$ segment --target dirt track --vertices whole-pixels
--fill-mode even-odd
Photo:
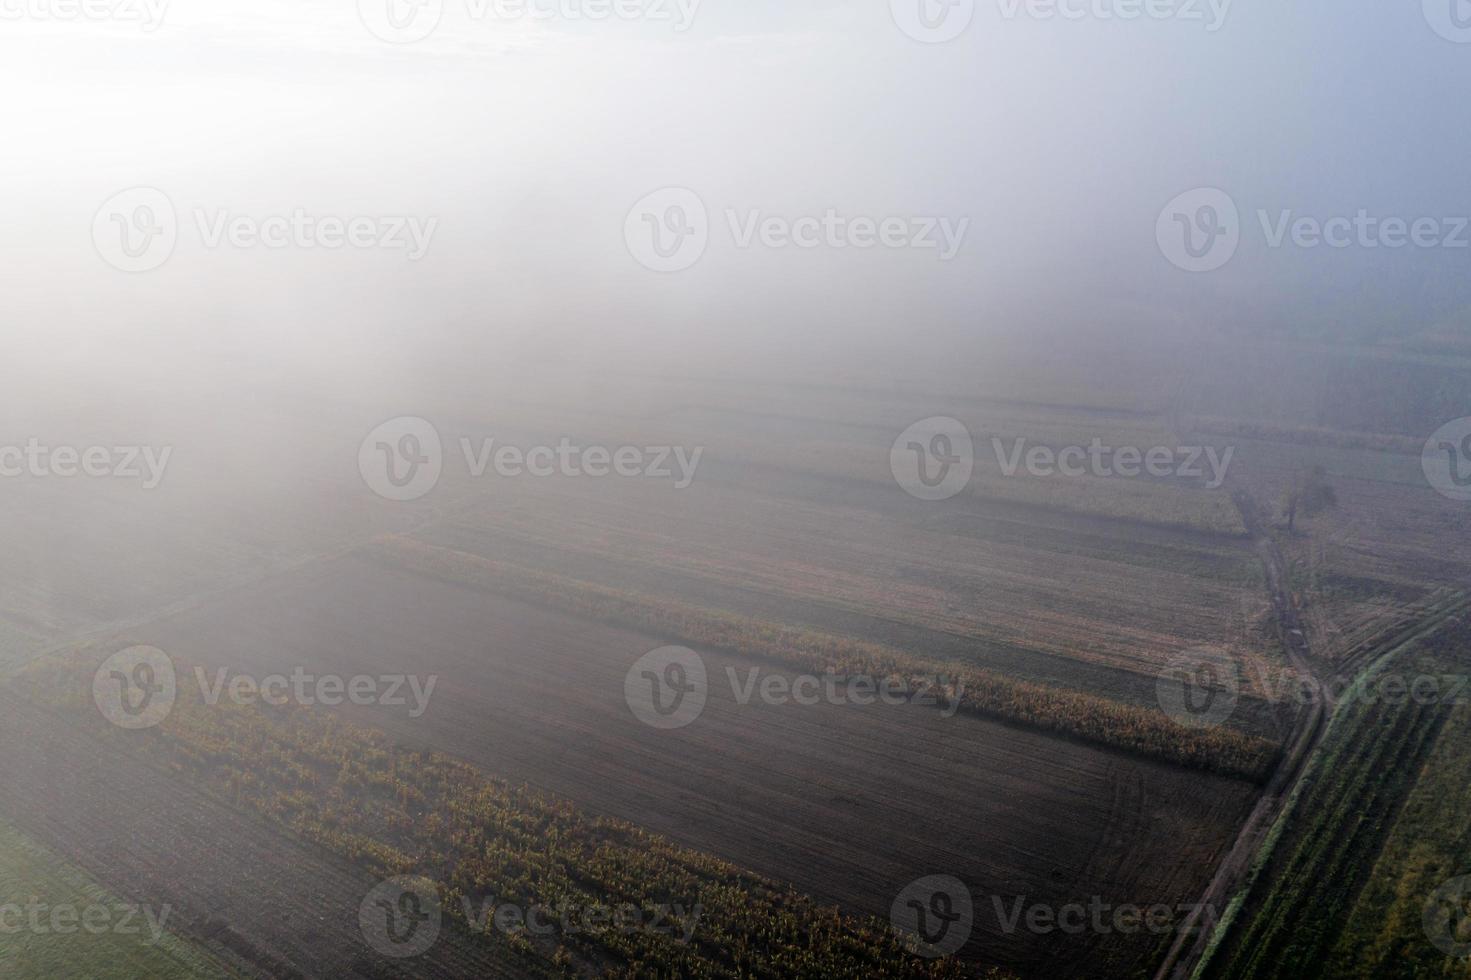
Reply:
[[[1243,883],[1253,859],[1305,767],[1306,760],[1321,736],[1324,716],[1321,699],[1314,698],[1305,710],[1299,711],[1278,766],[1198,902],[1198,910],[1178,936],[1156,974],[1156,980],[1183,980],[1190,976],[1209,943],[1215,921],[1223,914],[1230,900]],[[1286,568],[1282,553],[1265,526],[1254,498],[1240,489],[1231,495],[1253,539],[1263,567],[1282,646],[1292,668],[1302,677],[1317,678],[1309,656],[1309,646],[1299,613],[1286,584]]]

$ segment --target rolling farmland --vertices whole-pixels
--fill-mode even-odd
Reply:
[[[250,528],[230,497],[210,505],[241,547],[209,554],[166,533],[137,577],[121,558],[152,530],[107,532],[117,501],[83,516],[109,550],[82,605],[19,591],[6,604],[7,731],[21,746],[0,766],[0,817],[103,887],[173,908],[180,936],[232,974],[397,976],[666,975],[1127,977],[1151,974],[1183,927],[1209,927],[1225,910],[1200,899],[1301,731],[1302,715],[1282,697],[1285,631],[1300,623],[1318,670],[1359,665],[1422,621],[1466,566],[1429,530],[1445,508],[1412,492],[1398,444],[1254,427],[1220,492],[1168,481],[1049,482],[979,473],[970,492],[933,505],[900,492],[880,451],[895,404],[919,411],[910,394],[871,407],[848,391],[771,401],[758,410],[726,392],[641,417],[560,416],[578,438],[711,435],[697,481],[682,491],[651,481],[513,480],[451,472],[428,501],[397,509],[378,501],[319,522],[290,507]],[[1262,976],[1335,958],[1344,971],[1371,969],[1412,941],[1413,888],[1453,864],[1454,841],[1425,833],[1459,790],[1415,765],[1454,754],[1459,715],[1381,710],[1338,721],[1252,889],[1237,898],[1206,976]],[[194,673],[434,676],[421,715],[380,705],[282,710],[189,704],[153,733],[118,732],[100,720],[83,687],[103,652],[142,642],[169,652],[189,687]],[[557,941],[480,929],[460,901],[659,903],[679,892],[697,895],[711,918],[691,945],[643,935],[583,935]],[[1159,410],[940,400],[959,415],[985,407],[997,432],[1053,446],[1096,437],[1119,445],[1167,438],[1176,419]],[[378,880],[428,874],[449,908],[442,938],[416,963],[395,962],[366,945],[357,906]],[[631,713],[624,682],[640,656],[671,643],[692,647],[711,677],[708,702],[687,729],[656,731]],[[937,962],[915,956],[891,930],[892,904],[914,881],[943,871],[961,881],[976,910],[965,945]],[[1184,653],[1218,653],[1239,683],[1233,712],[1217,727],[1185,727],[1161,710],[1160,672]],[[1303,437],[1334,450],[1340,508],[1292,536],[1271,525],[1274,499]],[[804,676],[901,680],[901,691],[937,677],[936,704],[767,703],[761,679],[793,692]],[[1091,907],[1166,907],[1177,917],[1164,932],[1033,927],[1018,915]],[[526,406],[497,436],[526,442],[555,424]],[[1256,497],[1261,515],[1218,517],[1231,492]],[[1333,889],[1331,925],[1302,929],[1302,909],[1325,904]],[[444,433],[478,431],[474,416],[459,415]],[[1281,551],[1278,570],[1264,566],[1264,541]],[[1219,417],[1187,431],[1234,432]]]
[[[401,669],[404,659],[442,678],[432,706],[419,720],[380,707],[353,709],[364,720],[416,746],[447,752],[514,781],[525,781],[597,813],[632,819],[654,831],[864,914],[885,914],[894,895],[925,866],[954,869],[978,891],[1041,901],[1087,901],[1095,893],[1114,903],[1182,901],[1198,887],[1192,862],[1218,851],[1252,790],[1245,782],[1214,779],[926,707],[782,706],[738,702],[731,690],[712,683],[712,701],[687,734],[651,731],[632,718],[623,699],[623,677],[633,660],[663,642],[354,558],[155,625],[136,637],[194,661],[260,673],[305,661],[315,670]],[[977,921],[977,956],[1029,975],[1100,953],[1082,936],[1065,943],[1003,929],[993,915]],[[1129,846],[1130,826],[1152,826],[1172,843],[1148,863]],[[1144,936],[1110,956],[1147,956]],[[770,668],[756,661],[711,657],[741,670]],[[1057,820],[1039,825],[1035,816],[1048,813]],[[864,838],[861,850],[843,842]]]
[[[203,806],[222,805],[260,819],[240,821],[234,857],[250,856],[262,879],[247,882],[254,889],[268,889],[273,904],[290,902],[292,915],[255,921],[251,932],[236,931],[239,914],[223,895],[210,895],[210,863],[183,847],[168,883],[156,882],[151,890],[170,893],[205,937],[271,974],[320,969],[327,957],[343,957],[369,881],[403,875],[429,880],[449,921],[443,938],[426,951],[438,976],[555,976],[599,972],[630,976],[818,975],[861,976],[959,976],[959,964],[909,960],[891,931],[817,908],[810,900],[713,858],[680,848],[621,821],[585,817],[563,802],[483,777],[476,769],[434,753],[398,747],[386,738],[321,712],[210,704],[196,691],[180,699],[166,725],[137,739],[87,718],[88,657],[41,664],[17,679],[18,686],[69,723],[78,723],[127,759],[150,758],[158,774],[138,790],[177,794],[187,784]],[[480,912],[509,904],[554,916],[552,943],[525,927],[507,933]],[[624,929],[587,925],[583,910],[627,908],[650,928]],[[379,957],[348,956],[354,976],[396,975]],[[306,893],[279,892],[305,872],[329,870]],[[314,845],[315,857],[271,845],[297,839]],[[311,946],[293,949],[290,941],[304,925]],[[357,895],[340,889],[353,876],[365,883]],[[272,958],[278,948],[289,951],[291,960]]]
[[[1188,535],[1002,505],[942,507],[938,512],[877,492],[836,500],[813,499],[799,481],[773,480],[759,490],[719,483],[674,495],[635,485],[606,488],[497,486],[495,495],[450,523],[430,526],[417,534],[426,542],[564,574],[580,569],[625,587],[911,650],[922,656],[1003,670],[1013,677],[1081,690],[1140,705],[1155,705],[1154,680],[1162,664],[1196,646],[1220,647],[1243,662],[1270,664],[1260,572],[1247,540]],[[1169,606],[1150,605],[1150,597],[1168,596]]]
[[[1471,0],[1342,5],[1204,0],[882,0],[868,3],[670,0],[0,0],[0,185],[10,191],[0,231],[0,915],[1,980],[1471,980],[1471,243],[1464,94],[1471,79]]]

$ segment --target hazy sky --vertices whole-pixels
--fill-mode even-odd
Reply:
[[[354,344],[386,357],[469,339],[514,353],[569,347],[584,356],[642,356],[669,344],[771,344],[811,352],[1043,331],[1132,338],[1239,327],[1302,328],[1329,337],[1424,327],[1471,303],[1471,249],[1443,246],[1469,213],[1471,42],[1444,2],[1215,0],[1064,0],[1063,6],[982,0],[956,39],[924,44],[899,26],[923,25],[916,1],[682,0],[692,23],[477,17],[473,0],[445,0],[436,31],[418,43],[387,44],[368,29],[385,17],[383,3],[174,0],[151,31],[134,20],[61,20],[54,0],[0,0],[0,179],[9,203],[0,231],[0,329],[25,349],[78,358],[98,341],[330,356]],[[434,220],[422,258],[391,248],[238,247],[206,240],[211,223],[242,217],[251,223],[300,210],[313,217]],[[176,211],[177,245],[160,267],[130,274],[108,265],[94,240],[94,218],[113,194],[139,186],[162,190]],[[818,218],[831,210],[840,220],[900,218],[912,236],[941,221],[962,232],[952,259],[929,247],[777,247],[739,237],[752,220]],[[639,262],[624,234],[630,208],[668,186],[692,190],[708,212],[708,247],[689,269],[655,273]],[[1189,273],[1170,261],[1155,234],[1167,202],[1195,188],[1220,188],[1239,210],[1239,247],[1219,269]],[[1436,247],[1272,247],[1261,218],[1353,216],[1362,209],[1374,218],[1435,219]],[[159,0],[88,0],[122,15],[155,16]],[[936,0],[928,23],[954,26]]]

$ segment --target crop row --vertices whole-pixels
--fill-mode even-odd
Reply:
[[[1339,977],[1370,977],[1471,976],[1471,960],[1452,958],[1430,942],[1422,915],[1433,894],[1445,883],[1471,873],[1471,825],[1465,818],[1471,810],[1471,704],[1454,705],[1415,775],[1415,782],[1394,820],[1367,881],[1351,909],[1326,969]],[[1471,617],[1463,617],[1453,628],[1437,638],[1432,669],[1442,673],[1464,673],[1471,664]],[[1464,918],[1459,933],[1451,937],[1457,942],[1468,941]]]
[[[1362,921],[1349,925],[1387,838],[1400,831],[1403,806],[1453,709],[1446,703],[1360,698],[1354,694],[1389,667],[1402,674],[1437,676],[1453,667],[1437,654],[1466,629],[1464,597],[1449,593],[1431,606],[1416,635],[1394,647],[1363,675],[1334,714],[1323,743],[1281,821],[1281,838],[1260,864],[1265,888],[1258,897],[1250,894],[1250,917],[1238,925],[1200,975],[1221,980],[1233,978],[1335,976],[1355,974],[1356,964],[1339,953],[1337,966],[1329,967],[1335,948],[1356,946],[1355,931],[1365,928]]]
[[[1016,680],[988,670],[951,663],[940,663],[854,639],[595,584],[393,536],[374,545],[369,551],[387,561],[431,577],[472,585],[588,618],[640,630],[654,636],[702,648],[745,655],[804,671],[827,674],[859,674],[880,677],[946,676],[953,679],[951,696],[957,695],[963,710],[1188,766],[1256,780],[1264,779],[1279,751],[1273,742],[1226,728],[1190,729],[1175,722],[1163,713],[1080,693]]]
[[[205,702],[196,690],[182,688],[166,721],[144,732],[126,732],[110,727],[91,708],[89,660],[76,656],[34,662],[15,680],[29,698],[71,715],[122,751],[136,751],[238,809],[258,813],[378,877],[416,875],[435,882],[448,928],[491,944],[526,976],[595,975],[655,978],[830,977],[946,978],[973,975],[961,960],[924,960],[910,953],[903,938],[878,921],[844,915],[784,886],[621,821],[583,814],[568,802],[504,782],[447,755],[404,747],[381,732],[357,726],[324,709]],[[581,910],[637,907],[650,923],[657,908],[677,905],[687,914],[699,910],[690,936],[643,928],[588,927]],[[481,909],[537,907],[545,934],[475,922]]]

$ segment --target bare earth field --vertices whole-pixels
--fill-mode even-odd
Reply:
[[[420,535],[427,542],[792,623],[845,633],[934,658],[951,659],[1152,707],[1159,667],[1194,646],[1229,650],[1239,659],[1261,656],[1264,606],[1255,560],[1246,541],[1025,511],[989,502],[951,501],[928,508],[894,488],[842,498],[808,496],[800,482],[772,478],[761,486],[731,485],[714,473],[681,493],[628,480],[594,487],[587,481],[543,481],[531,487],[504,480],[453,524],[426,527]]]
[[[9,748],[0,758],[0,818],[14,824],[118,894],[153,909],[169,906],[168,926],[201,943],[244,973],[270,977],[341,976],[372,978],[423,975],[418,969],[452,977],[514,977],[488,948],[446,936],[410,971],[374,954],[364,942],[358,921],[359,904],[376,882],[373,877],[256,818],[228,806],[135,755],[94,739],[65,718],[53,716],[5,688],[0,689],[0,736]]]
[[[434,749],[773,878],[846,910],[887,918],[895,894],[917,877],[948,872],[965,880],[976,902],[975,934],[962,955],[1027,976],[1140,976],[1156,965],[1169,936],[1039,932],[1003,924],[1001,911],[1035,904],[1174,905],[1196,901],[1258,798],[1259,787],[978,717],[919,707],[739,703],[725,672],[791,675],[767,662],[707,652],[712,700],[689,728],[659,732],[638,722],[624,701],[623,679],[636,658],[668,640],[404,570],[354,548],[386,533],[551,574],[855,639],[1154,710],[1159,666],[1195,646],[1229,650],[1247,687],[1229,724],[1276,739],[1287,724],[1251,685],[1284,663],[1256,546],[1229,511],[1230,492],[1248,490],[1268,513],[1303,466],[1324,465],[1339,505],[1288,535],[1276,528],[1287,597],[1323,666],[1347,663],[1439,586],[1471,582],[1471,552],[1461,546],[1471,513],[1426,487],[1414,446],[1450,409],[1439,401],[1360,408],[1345,368],[1328,365],[1309,389],[1295,384],[1299,368],[1263,372],[1255,396],[1209,378],[1112,390],[1011,384],[979,395],[919,378],[881,390],[861,385],[686,383],[651,387],[643,405],[610,414],[546,391],[553,403],[418,405],[445,437],[446,476],[429,497],[406,506],[375,499],[356,473],[355,444],[381,417],[345,405],[325,409],[278,467],[247,469],[241,449],[273,443],[274,414],[156,433],[181,449],[161,489],[6,482],[0,520],[0,668],[99,635],[155,644],[185,660],[247,673],[438,674],[428,712],[413,719],[402,706],[347,711],[408,745]],[[240,971],[273,976],[396,976],[363,946],[355,911],[373,876],[135,753],[117,754],[53,713],[0,688],[0,816],[123,897],[175,907],[171,924]],[[456,439],[462,434],[527,445],[568,435],[578,442],[703,445],[708,450],[693,487],[674,493],[667,481],[468,478]],[[1173,481],[1003,478],[988,459],[992,434],[1054,447],[1098,438],[1115,445],[1208,443],[1237,449],[1228,484],[1218,492]],[[970,492],[937,504],[910,499],[887,473],[888,441],[913,420],[938,413],[964,419],[977,437],[978,470]],[[494,951],[445,941],[414,968],[448,976],[507,975]],[[1399,866],[1375,869],[1387,896]],[[1392,829],[1391,841],[1419,840],[1409,825]],[[1419,807],[1441,813],[1429,783]],[[641,379],[607,380],[621,396]],[[1248,400],[1260,416],[1231,413]]]
[[[586,809],[625,819],[853,910],[884,916],[899,889],[919,876],[948,871],[967,881],[977,899],[977,930],[967,954],[1030,975],[1119,975],[1143,964],[1158,937],[1032,935],[1003,929],[990,896],[1036,902],[1178,903],[1190,901],[1252,800],[1253,787],[925,707],[738,704],[723,669],[770,671],[754,662],[708,656],[712,696],[701,717],[686,729],[658,732],[637,721],[623,700],[624,673],[659,640],[350,558],[299,571],[136,631],[135,637],[191,661],[258,675],[302,666],[317,672],[438,674],[440,678],[426,714],[412,720],[404,707],[355,708],[354,714],[409,742],[455,754],[491,772],[568,798]]]

